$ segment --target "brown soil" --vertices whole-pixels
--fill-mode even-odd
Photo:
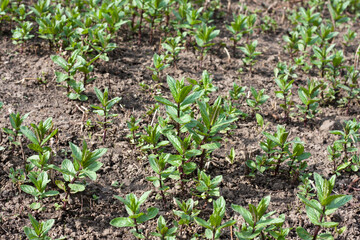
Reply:
[[[110,226],[109,221],[114,218],[127,215],[124,206],[112,196],[117,195],[124,197],[131,192],[139,196],[145,191],[154,190],[145,205],[158,207],[170,224],[174,217],[171,210],[176,208],[172,200],[169,207],[164,208],[160,200],[155,200],[156,190],[144,177],[152,175],[152,171],[145,156],[131,145],[126,137],[129,133],[126,122],[132,114],[137,118],[142,118],[141,127],[149,124],[152,119],[146,116],[146,112],[155,102],[152,91],[142,89],[138,83],[144,82],[152,87],[151,71],[145,68],[152,65],[152,57],[157,47],[148,43],[148,37],[145,35],[141,46],[136,45],[136,39],[126,40],[119,38],[118,48],[109,54],[110,61],[97,63],[93,74],[97,79],[87,86],[86,94],[89,98],[88,102],[71,101],[66,97],[64,88],[56,84],[53,71],[60,68],[51,61],[50,56],[55,53],[48,50],[46,43],[36,39],[27,44],[23,51],[12,44],[10,29],[3,29],[0,41],[0,101],[4,102],[4,107],[0,114],[0,127],[10,127],[9,112],[31,113],[24,124],[36,123],[52,116],[55,125],[59,130],[59,141],[54,143],[53,147],[57,153],[55,164],[60,165],[61,161],[70,155],[69,142],[80,145],[83,138],[87,141],[91,149],[105,147],[109,150],[101,160],[103,167],[98,172],[98,181],[89,183],[84,193],[72,195],[68,211],[56,210],[53,203],[62,203],[59,197],[44,199],[43,204],[47,208],[42,211],[32,211],[28,205],[35,201],[33,197],[19,190],[8,178],[10,168],[22,168],[23,164],[20,147],[13,152],[4,132],[1,145],[6,149],[0,152],[0,239],[25,239],[23,228],[30,225],[28,214],[32,214],[39,220],[55,219],[55,224],[50,233],[51,237],[65,236],[69,239],[132,239],[129,229],[120,229]],[[262,51],[251,77],[246,70],[239,74],[238,69],[243,67],[241,50],[237,50],[236,57],[232,52],[232,43],[228,40],[230,35],[223,24],[231,21],[231,13],[216,20],[215,25],[222,31],[216,41],[226,43],[231,56],[230,62],[224,49],[218,44],[210,51],[201,69],[195,55],[190,50],[181,54],[177,69],[169,68],[164,71],[176,79],[189,77],[199,79],[203,70],[208,70],[213,76],[215,85],[219,90],[211,96],[226,96],[235,81],[242,86],[253,86],[257,89],[266,88],[266,94],[271,96],[261,111],[268,126],[267,131],[274,132],[278,124],[283,124],[290,133],[290,139],[298,137],[306,143],[306,151],[310,152],[308,172],[317,172],[329,178],[331,172],[331,164],[327,159],[327,147],[337,138],[328,131],[341,128],[341,122],[355,118],[360,121],[360,109],[358,104],[352,106],[348,114],[345,109],[330,105],[322,106],[320,114],[306,126],[295,116],[287,125],[282,120],[282,114],[273,91],[277,89],[274,79],[273,69],[279,61],[291,62],[288,54],[283,48],[284,42],[281,37],[293,27],[286,21],[281,24],[282,8],[279,6],[269,13],[280,23],[276,32],[264,33],[256,30],[251,39],[259,42],[257,50]],[[245,161],[261,154],[259,139],[263,139],[262,135],[257,133],[256,120],[236,121],[237,128],[222,145],[221,150],[215,152],[206,172],[212,176],[222,175],[224,179],[220,186],[221,195],[225,198],[228,207],[226,218],[234,217],[241,222],[241,217],[230,208],[231,203],[246,207],[250,203],[257,204],[264,196],[271,195],[271,201],[269,209],[286,215],[285,227],[293,227],[302,226],[312,232],[314,227],[307,218],[303,205],[296,196],[298,183],[293,183],[286,173],[286,166],[282,166],[283,173],[276,176],[267,173],[249,179],[245,175]],[[93,91],[94,86],[100,88],[109,87],[111,97],[122,96],[121,104],[114,106],[114,112],[119,114],[108,134],[106,144],[102,144],[102,132],[100,128],[88,129],[84,128],[84,121],[90,118],[94,124],[99,118],[92,112],[85,116],[80,108],[84,107],[90,111],[90,105],[99,103]],[[333,215],[332,220],[340,222],[340,226],[347,226],[347,231],[340,239],[360,239],[360,197],[359,192],[351,188],[352,200]],[[353,173],[345,173],[337,178],[334,192],[345,195],[349,185],[357,176]],[[317,69],[312,69],[309,74],[297,70],[298,77],[294,83],[293,94],[297,97],[297,88],[305,84],[307,79],[317,76]],[[348,64],[352,63],[360,33],[357,38],[344,52]],[[207,219],[213,206],[201,200],[198,207],[202,210],[201,216]],[[224,158],[233,146],[238,154],[235,164],[231,165]],[[169,193],[168,199],[175,197],[185,200],[191,197],[188,193],[185,197],[177,187]],[[141,226],[147,234],[155,230],[155,219]],[[269,5],[248,3],[251,9],[257,8],[265,11]],[[33,152],[24,145],[25,157],[31,156]],[[165,83],[160,89],[165,95],[170,93]],[[297,239],[294,228],[287,239]],[[225,229],[222,239],[230,239],[229,231]],[[251,112],[244,102],[241,111]],[[359,29],[359,22],[351,23],[353,29]],[[338,39],[339,44],[346,29],[342,29]],[[47,83],[38,83],[37,77],[44,79]],[[111,185],[116,181],[120,183],[119,188]],[[179,233],[179,239],[186,239],[185,235]],[[352,186],[358,188],[359,182]],[[93,194],[99,198],[94,200]],[[234,4],[233,9],[239,7]]]

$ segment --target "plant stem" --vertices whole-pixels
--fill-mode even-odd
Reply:
[[[66,210],[66,206],[68,201],[68,199],[70,195],[70,191],[71,191],[70,187],[67,185],[66,189],[67,188],[66,194],[64,198],[63,210]],[[80,173],[80,170],[79,170],[76,175],[72,180],[70,183],[71,184],[73,184],[76,180],[78,177]]]
[[[314,235],[312,240],[316,240],[317,238],[317,236],[321,228],[321,226],[319,225],[317,225],[315,231],[314,230]],[[326,209],[324,205],[323,209],[322,213],[323,212],[320,217],[320,221],[319,222],[321,223],[323,219],[325,210]]]

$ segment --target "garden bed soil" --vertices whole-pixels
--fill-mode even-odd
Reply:
[[[140,47],[136,43],[136,39],[125,40],[118,38],[118,48],[109,53],[110,60],[106,62],[100,61],[95,64],[94,76],[97,80],[87,85],[85,94],[90,98],[85,102],[68,100],[64,88],[56,84],[54,71],[60,69],[49,57],[56,52],[50,51],[46,43],[38,39],[31,40],[23,50],[12,44],[10,29],[4,29],[0,39],[0,101],[4,102],[4,107],[0,114],[0,127],[10,127],[9,112],[31,113],[24,124],[36,123],[52,116],[55,127],[59,129],[58,139],[51,144],[56,151],[56,157],[54,163],[60,165],[62,160],[70,157],[69,141],[81,146],[82,138],[87,141],[91,149],[105,147],[109,150],[100,160],[104,165],[98,172],[98,180],[89,184],[84,192],[72,195],[68,210],[56,210],[53,205],[61,202],[59,197],[44,199],[43,204],[47,208],[42,211],[34,211],[28,206],[34,201],[33,197],[21,191],[8,177],[10,168],[21,168],[24,164],[19,146],[12,151],[7,136],[3,135],[1,145],[6,149],[0,152],[0,240],[25,239],[24,226],[31,226],[28,216],[29,212],[39,220],[55,219],[55,224],[49,235],[54,238],[65,236],[69,239],[133,239],[128,228],[115,228],[109,224],[111,219],[126,215],[125,206],[112,196],[116,195],[123,197],[130,193],[135,193],[138,197],[146,191],[154,190],[144,207],[153,206],[160,208],[160,212],[170,223],[174,218],[171,210],[176,208],[172,200],[165,208],[160,200],[155,200],[156,190],[145,178],[153,174],[145,156],[131,144],[126,136],[129,132],[126,122],[131,115],[142,119],[141,123],[142,127],[150,123],[153,118],[146,115],[147,110],[156,102],[153,97],[154,93],[151,89],[143,89],[139,84],[143,82],[152,87],[156,84],[151,78],[151,71],[146,68],[152,65],[152,57],[156,50],[156,44],[149,44],[146,35]],[[291,62],[289,55],[283,48],[284,42],[281,37],[292,28],[287,21],[281,22],[283,9],[279,6],[270,11],[280,25],[276,32],[262,33],[257,29],[251,40],[258,40],[258,49],[261,53],[251,75],[246,70],[239,72],[239,68],[243,68],[241,51],[237,49],[236,57],[232,52],[232,43],[228,40],[230,36],[223,23],[232,21],[230,13],[215,20],[216,28],[222,30],[216,42],[224,42],[228,47],[231,60],[219,43],[210,51],[201,69],[194,53],[189,50],[181,53],[177,69],[170,67],[164,71],[175,79],[188,78],[200,79],[204,69],[213,75],[213,83],[219,90],[210,97],[226,96],[235,81],[242,86],[252,86],[258,89],[265,89],[270,98],[260,111],[268,125],[267,132],[274,132],[278,124],[285,125],[290,134],[289,139],[298,137],[306,143],[305,150],[311,153],[308,163],[308,172],[317,172],[326,177],[331,175],[331,164],[328,160],[326,147],[338,138],[328,132],[340,128],[343,120],[360,119],[360,105],[353,105],[348,114],[346,109],[330,105],[320,107],[320,113],[306,126],[295,116],[289,124],[282,121],[283,116],[274,93],[277,87],[274,81],[273,70],[279,61]],[[268,173],[251,178],[246,177],[245,161],[262,153],[258,143],[263,137],[259,132],[255,119],[239,120],[234,124],[237,126],[222,144],[221,150],[215,151],[211,160],[207,167],[207,173],[212,176],[223,175],[223,180],[220,186],[221,195],[225,198],[227,206],[226,219],[235,218],[241,222],[242,218],[230,208],[231,203],[246,207],[250,203],[256,204],[265,196],[271,195],[270,209],[286,216],[285,226],[303,226],[310,230],[315,229],[306,216],[303,205],[296,196],[299,182],[288,178],[286,165],[281,167],[281,174],[275,175]],[[356,174],[345,173],[337,178],[334,192],[341,194],[353,194],[353,199],[333,215],[331,220],[340,222],[340,226],[347,226],[347,232],[337,239],[360,239],[360,193],[353,188],[359,188],[359,181],[349,188],[350,183],[357,178]],[[113,112],[119,114],[114,121],[105,144],[102,143],[102,132],[99,127],[87,128],[85,122],[90,118],[93,124],[100,120],[96,114],[90,111],[90,104],[99,104],[93,90],[95,86],[99,88],[109,87],[110,97],[118,96],[122,98],[119,105],[114,106]],[[306,83],[307,79],[317,75],[317,70],[313,69],[307,74],[298,70],[298,77],[294,83],[293,93],[297,96],[297,89]],[[348,63],[352,63],[359,36],[350,46],[346,48],[344,54]],[[200,199],[198,208],[202,210],[201,216],[206,218],[211,214],[212,204]],[[167,199],[175,197],[185,200],[192,196],[188,193],[184,194],[175,185]],[[233,146],[237,154],[236,162],[232,165],[224,159]],[[155,218],[142,226],[146,234],[155,230]],[[262,5],[248,2],[250,10],[257,8],[264,11],[269,2]],[[169,95],[169,90],[164,80],[160,89],[165,95]],[[229,229],[225,229],[222,239],[230,239]],[[24,144],[25,157],[29,157],[33,154]],[[298,239],[293,228],[288,239]],[[244,102],[242,111],[249,113],[249,109]],[[359,29],[359,22],[355,22],[351,29]],[[180,232],[179,238],[186,239],[185,232]],[[232,4],[232,11],[239,6]],[[343,30],[338,39],[342,39]]]

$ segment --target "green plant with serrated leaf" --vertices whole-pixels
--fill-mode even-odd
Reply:
[[[238,213],[244,218],[245,222],[241,227],[239,232],[235,231],[235,236],[239,239],[257,239],[258,236],[260,240],[261,239],[267,239],[271,236],[274,237],[277,235],[279,237],[275,239],[285,239],[290,230],[291,229],[280,229],[285,220],[285,216],[281,215],[277,218],[271,218],[271,216],[275,214],[275,211],[270,212],[266,213],[269,206],[271,197],[267,195],[267,197],[262,198],[257,207],[252,204],[248,204],[249,210],[245,208],[234,204],[230,205],[234,211]]]
[[[253,87],[252,88],[251,86],[250,91],[252,95],[252,98],[248,98],[247,97],[246,102],[251,109],[252,115],[254,115],[256,111],[257,111],[261,110],[260,106],[264,104],[269,98],[269,96],[264,94],[265,93],[265,89],[262,89],[258,91]]]
[[[174,68],[177,69],[177,63],[179,60],[179,55],[182,49],[183,51],[184,47],[180,46],[182,45],[182,40],[181,36],[176,36],[178,37],[170,37],[166,38],[164,43],[162,43],[162,48],[164,48],[166,52],[165,58],[168,63],[176,67]]]
[[[153,57],[153,66],[155,67],[148,67],[149,70],[153,71],[152,78],[155,81],[161,81],[161,72],[168,67],[169,67],[169,64],[166,64],[165,56],[163,55],[158,55],[156,52]]]
[[[201,150],[199,168],[201,171],[210,158],[210,154],[221,146],[220,142],[221,140],[218,134],[222,131],[227,129],[232,123],[238,119],[238,117],[231,116],[227,116],[224,114],[223,103],[223,99],[219,96],[212,105],[203,102],[198,100],[197,104],[199,108],[201,117],[199,120],[192,121],[192,123],[189,123],[188,127],[192,124],[196,125],[192,129],[188,128],[191,133],[193,133],[193,137],[196,143]]]
[[[89,150],[85,141],[82,141],[82,148],[80,148],[71,142],[69,143],[72,154],[73,161],[66,159],[62,161],[61,167],[53,166],[51,167],[63,174],[64,181],[56,180],[55,182],[58,187],[65,192],[64,202],[62,207],[65,211],[69,200],[70,195],[75,193],[84,191],[86,186],[86,180],[85,184],[76,181],[84,178],[88,178],[94,181],[97,179],[96,171],[97,171],[102,167],[102,163],[97,160],[101,157],[107,152],[106,148],[97,149],[93,151]]]
[[[52,238],[48,236],[48,233],[52,227],[54,225],[55,221],[54,219],[46,220],[48,221],[39,222],[30,214],[28,215],[32,226],[30,227],[24,227],[24,231],[26,235],[26,237],[30,240],[51,240]]]
[[[229,39],[233,41],[233,49],[234,55],[237,45],[237,44],[242,38],[244,34],[248,32],[248,28],[247,21],[248,17],[245,15],[241,14],[237,15],[239,16],[233,15],[233,19],[234,21],[229,24],[231,25],[226,25],[226,28],[234,35]]]
[[[284,111],[285,118],[284,116],[285,122],[289,122],[291,114],[291,112],[293,109],[292,107],[294,104],[291,97],[292,97],[292,91],[291,91],[294,80],[290,80],[287,75],[279,74],[275,79],[276,84],[277,84],[280,89],[280,90],[275,91],[275,94],[278,98],[283,100],[283,103],[278,104]]]
[[[259,41],[255,40],[247,45],[246,43],[244,47],[238,47],[245,55],[245,57],[241,59],[246,67],[249,67],[249,71],[250,75],[252,74],[252,70],[254,65],[256,64],[257,60],[254,59],[262,53],[255,50],[258,44],[258,42]]]
[[[276,32],[278,25],[277,21],[273,18],[267,15],[265,15],[261,20],[260,29],[264,32]]]
[[[312,224],[316,226],[312,234],[310,233],[302,227],[297,227],[296,231],[299,237],[304,240],[329,239],[334,239],[333,234],[328,232],[322,233],[321,232],[322,229],[329,229],[333,228],[337,229],[337,227],[339,223],[335,222],[328,222],[326,217],[333,213],[352,199],[352,195],[346,195],[340,194],[332,195],[333,188],[335,184],[335,175],[328,180],[324,179],[318,173],[314,173],[314,177],[316,188],[317,199],[312,199],[310,200],[298,194],[298,198],[305,204],[306,210],[307,215]],[[340,234],[346,230],[346,226],[338,230],[337,230],[337,234]]]
[[[330,13],[334,30],[336,27],[336,25],[347,22],[351,19],[344,14],[344,13],[350,3],[350,1],[337,0],[333,0],[333,1],[328,2],[327,6]]]
[[[161,196],[164,206],[166,206],[166,202],[167,203],[165,194],[168,189],[169,191],[169,187],[165,185],[164,181],[177,170],[174,166],[168,166],[169,164],[168,162],[171,155],[169,154],[162,153],[159,155],[153,155],[153,154],[149,156],[149,162],[152,169],[157,175],[156,176],[146,177],[147,180],[152,182],[154,186],[160,190]]]
[[[327,66],[332,60],[333,55],[331,54],[333,49],[335,46],[335,44],[332,44],[329,46],[326,45],[321,48],[315,45],[312,47],[313,49],[314,54],[311,62],[319,68],[320,72],[320,77],[324,77],[325,75],[325,71],[327,68]]]
[[[353,32],[349,26],[347,33],[343,35],[343,45],[345,46],[349,46],[352,41],[356,38],[357,34],[354,30]]]
[[[220,33],[220,30],[216,30],[215,28],[217,28],[215,26],[211,27],[208,26],[204,23],[202,24],[196,28],[195,35],[196,42],[197,44],[196,49],[199,53],[199,66],[201,69],[203,61],[206,56],[207,53],[215,43],[212,43],[212,42],[216,36]]]
[[[212,82],[213,80],[210,73],[206,70],[204,70],[202,74],[202,78],[198,81],[197,81],[194,79],[188,78],[187,81],[189,81],[193,86],[193,91],[201,91],[203,92],[202,99],[206,102],[210,101],[209,100],[209,94],[217,91],[217,87],[214,86]]]
[[[33,28],[33,23],[28,21],[20,21],[19,20],[18,25],[14,30],[12,30],[13,35],[12,36],[13,44],[21,44],[21,50],[23,51],[24,44],[23,43],[28,40],[34,37],[34,35],[30,34],[30,33]]]
[[[333,162],[333,171],[338,174],[342,170],[349,168],[354,171],[358,171],[358,165],[353,165],[351,160],[354,154],[358,152],[357,144],[360,140],[360,135],[359,131],[360,127],[360,123],[357,122],[355,118],[354,120],[345,121],[343,125],[343,131],[339,130],[330,131],[330,133],[341,136],[341,140],[336,140],[332,145],[327,148],[329,155],[329,160]]]
[[[303,105],[296,105],[299,110],[303,115],[301,118],[304,122],[305,127],[307,125],[308,119],[310,119],[314,118],[316,113],[318,113],[319,109],[318,108],[320,99],[316,97],[319,95],[322,85],[322,84],[315,80],[308,80],[307,86],[305,87],[300,87],[298,91],[298,94],[301,101]]]
[[[200,212],[201,211],[195,208],[198,204],[198,201],[195,201],[191,198],[186,201],[181,201],[175,198],[174,197],[174,201],[176,204],[180,209],[181,210],[172,210],[175,216],[179,217],[181,219],[176,223],[179,225],[189,226],[194,223],[194,217],[196,217]]]
[[[222,223],[225,215],[226,207],[226,203],[223,197],[222,196],[215,201],[213,201],[213,213],[212,213],[207,221],[203,219],[198,217],[194,217],[195,222],[199,225],[205,228],[205,238],[215,240],[215,239],[219,239],[221,234],[221,230],[224,228],[229,227],[235,224],[237,220],[230,220],[224,223]]]
[[[340,32],[335,32],[332,26],[328,24],[321,24],[319,28],[318,29],[317,34],[319,38],[320,48],[324,47],[330,44],[333,40],[339,33]]]
[[[146,134],[142,134],[140,135],[140,139],[142,143],[141,150],[145,151],[149,151],[153,154],[157,153],[159,148],[161,148],[169,144],[169,143],[170,142],[165,140],[161,141],[162,132],[162,128],[159,124],[155,124],[155,126],[153,126],[149,125],[144,127],[145,128]]]
[[[11,144],[13,144],[13,150],[14,150],[16,145],[18,145],[21,147],[24,160],[24,168],[26,164],[26,163],[22,147],[22,143],[21,138],[22,134],[20,129],[23,123],[30,113],[25,114],[22,116],[21,117],[20,113],[10,113],[9,117],[12,129],[7,128],[3,128],[3,131],[10,136],[8,138]],[[1,137],[0,139],[1,141]]]
[[[47,173],[43,171],[39,173],[39,172],[32,171],[27,175],[30,180],[34,185],[35,187],[25,184],[21,185],[20,188],[25,192],[33,196],[34,196],[36,201],[40,200],[46,197],[49,197],[54,196],[59,194],[59,192],[54,190],[46,191],[47,185],[51,180],[48,178],[48,174]]]
[[[139,225],[149,220],[155,218],[158,213],[159,209],[155,208],[156,207],[151,207],[147,209],[146,213],[140,211],[140,207],[146,200],[151,193],[151,191],[146,191],[139,199],[132,193],[126,195],[125,199],[119,196],[113,196],[124,204],[127,212],[129,216],[127,217],[121,217],[115,218],[110,221],[110,224],[115,227],[128,227],[133,228],[129,231],[137,238],[142,239],[146,239],[142,232],[143,230],[139,228]]]
[[[200,171],[198,174],[198,179],[195,181],[197,182],[196,191],[200,193],[201,194],[197,194],[200,198],[205,199],[206,199],[211,202],[212,201],[212,197],[219,197],[220,195],[219,189],[218,185],[222,182],[222,175],[217,176],[212,179],[211,180],[211,176],[207,175],[204,171]]]
[[[103,135],[103,143],[105,143],[107,130],[107,124],[111,124],[112,121],[110,119],[115,117],[119,115],[117,114],[110,114],[110,111],[114,105],[118,103],[121,99],[120,97],[117,97],[110,99],[109,98],[108,88],[105,88],[104,92],[102,92],[97,88],[95,86],[94,90],[99,101],[100,101],[101,105],[102,106],[91,105],[92,108],[96,110],[93,111],[95,112],[101,117],[103,117],[103,121],[99,122],[103,127],[104,130]]]
[[[349,66],[351,67],[347,67],[347,73],[344,80],[341,84],[338,85],[345,93],[338,102],[341,107],[346,107],[346,111],[349,115],[351,103],[355,101],[360,98],[360,91],[359,78],[360,74],[359,70],[355,70],[354,66]]]
[[[180,136],[180,128],[187,123],[191,122],[191,117],[189,114],[190,105],[196,101],[204,93],[201,91],[191,92],[194,86],[190,85],[185,85],[184,79],[179,80],[175,80],[175,79],[167,75],[167,83],[170,89],[171,95],[174,101],[173,102],[163,97],[159,96],[155,96],[154,99],[159,102],[165,105],[167,115],[175,122],[176,132],[177,135]]]
[[[32,130],[29,128],[25,126],[21,126],[20,129],[21,133],[31,141],[31,144],[28,145],[28,148],[38,153],[45,154],[43,153],[47,151],[51,152],[51,148],[50,147],[46,145],[52,137],[53,138],[58,132],[58,128],[54,129],[54,125],[52,119],[53,118],[48,118],[44,121],[40,121],[38,125],[32,123],[31,126]]]
[[[129,138],[132,144],[135,144],[137,139],[140,135],[140,133],[136,133],[136,131],[140,128],[139,123],[140,123],[142,119],[137,119],[133,116],[131,116],[130,119],[130,121],[127,121],[127,126],[130,131],[130,134],[126,137]]]
[[[156,232],[151,232],[151,235],[158,237],[162,240],[174,240],[176,239],[176,235],[177,227],[175,227],[169,228],[166,223],[165,219],[163,216],[159,216],[157,223]]]

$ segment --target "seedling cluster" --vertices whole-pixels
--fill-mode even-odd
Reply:
[[[0,97],[0,114],[5,116],[4,109],[9,110],[7,125],[0,129],[0,154],[6,154],[13,158],[20,155],[22,164],[9,168],[9,179],[18,193],[33,200],[26,208],[31,225],[23,226],[23,235],[30,239],[50,239],[51,228],[65,223],[60,219],[44,219],[41,213],[52,208],[68,216],[77,208],[71,199],[85,196],[103,172],[104,161],[119,164],[112,159],[117,134],[126,133],[122,138],[134,157],[132,161],[145,173],[141,176],[150,184],[141,193],[124,191],[118,182],[111,185],[119,191],[109,200],[90,192],[94,201],[110,201],[123,209],[105,220],[109,228],[125,228],[123,239],[129,238],[131,233],[137,239],[302,239],[306,240],[346,238],[346,224],[329,217],[353,199],[350,192],[356,193],[355,183],[359,181],[360,155],[360,119],[341,121],[341,129],[331,129],[327,133],[331,142],[324,140],[329,162],[329,177],[309,166],[313,159],[306,136],[294,134],[291,128],[297,126],[307,130],[318,128],[322,110],[334,108],[346,115],[356,114],[360,105],[359,46],[349,57],[349,51],[358,36],[351,23],[360,17],[360,3],[352,0],[311,0],[292,7],[284,1],[272,3],[264,9],[252,8],[241,2],[234,7],[230,0],[228,10],[217,0],[202,1],[182,0],[90,0],[73,0],[63,1],[41,0],[31,3],[12,0],[0,0],[0,35],[10,26],[10,38],[16,47],[17,55],[31,53],[33,41],[39,41],[48,52],[54,71],[52,81],[42,83],[65,88],[67,99],[61,103],[77,107],[83,113],[81,134],[64,141],[56,119],[51,117],[29,124],[35,113],[30,111],[26,113],[14,112],[6,98]],[[116,48],[124,43],[133,48],[149,48],[144,80],[139,85],[146,93],[139,91],[152,104],[144,115],[128,114],[120,126],[123,102],[110,80],[101,87],[97,78],[98,66],[107,67],[111,63]],[[264,194],[258,202],[239,205],[244,202],[228,198],[225,191],[227,179],[241,176],[244,181],[255,182],[265,178],[281,180],[297,189],[294,196],[299,211],[306,212],[307,218],[289,224],[288,217],[284,212],[273,210],[271,203],[272,195]],[[273,36],[280,33],[283,53],[289,55],[284,59],[278,59],[270,72],[272,89],[252,79],[266,71],[267,48],[261,36]],[[247,135],[255,140],[256,150],[249,154],[247,146],[242,157],[233,141],[239,141],[238,129],[247,124],[253,126]],[[227,88],[220,84],[215,66],[235,70],[237,79]],[[354,177],[346,190],[336,185],[336,178]],[[197,73],[183,72],[189,55]],[[240,170],[229,178],[223,168]],[[88,117],[91,110],[98,115],[95,124]],[[213,62],[226,59],[229,66]],[[280,30],[285,20],[288,32]],[[275,13],[283,8],[282,19]],[[59,144],[67,146],[60,152]]]

